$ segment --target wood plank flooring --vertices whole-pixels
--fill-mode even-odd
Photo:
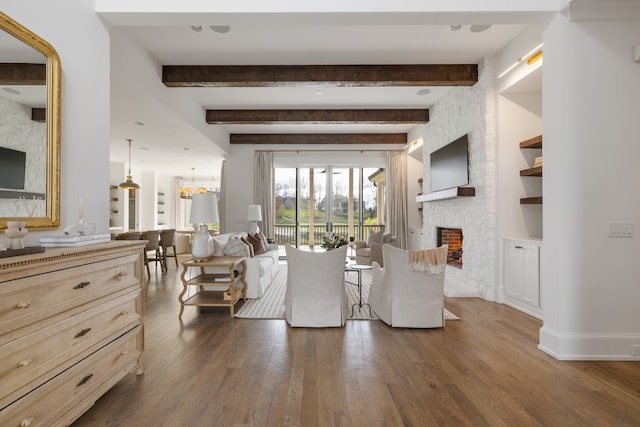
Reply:
[[[168,273],[154,272],[146,287],[145,344],[145,373],[141,376],[129,375],[95,403],[73,426],[449,426],[640,426],[640,364],[635,362],[559,362],[536,348],[541,322],[509,307],[473,298],[447,298],[446,307],[462,320],[447,322],[445,329],[421,330],[391,328],[379,321],[348,321],[344,328],[310,329],[288,327],[284,320],[231,319],[227,308],[215,308],[202,312],[187,306],[181,322],[178,318],[179,306],[177,299],[181,286],[175,265],[170,265]]]

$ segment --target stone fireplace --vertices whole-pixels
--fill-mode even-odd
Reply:
[[[458,268],[462,268],[463,262],[463,236],[462,229],[458,228],[453,228],[437,227],[437,246],[448,245],[447,260],[447,264]]]

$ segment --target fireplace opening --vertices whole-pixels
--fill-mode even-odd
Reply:
[[[437,227],[437,246],[448,245],[447,260],[447,264],[458,268],[462,268],[463,262],[463,248],[462,250],[463,236],[462,229],[458,228],[451,228]]]

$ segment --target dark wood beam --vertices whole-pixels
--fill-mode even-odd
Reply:
[[[46,85],[46,64],[14,63],[0,63],[0,84],[5,85]]]
[[[206,123],[211,124],[263,124],[286,123],[338,123],[342,124],[365,123],[388,124],[418,124],[428,122],[429,112],[425,109],[377,109],[355,110],[337,109],[333,110],[206,110]]]
[[[478,81],[478,64],[407,64],[405,65],[219,65],[164,65],[162,72],[162,82],[169,87],[272,87],[295,86],[373,86],[471,86]]]
[[[377,144],[401,144],[403,145],[407,143],[407,133],[379,134],[230,134],[230,143],[233,144],[362,144],[366,145]]]
[[[45,123],[46,121],[46,109],[44,108],[32,108],[31,111],[31,117],[32,121],[33,121],[41,123]]]

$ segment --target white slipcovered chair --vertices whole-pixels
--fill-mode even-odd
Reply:
[[[286,319],[290,326],[315,327],[340,327],[345,324],[348,313],[348,304],[344,282],[345,265],[347,245],[325,252],[319,252],[301,251],[286,244],[285,248],[288,267],[287,276],[287,283],[284,303],[285,305]]]
[[[418,271],[411,268],[409,258],[409,251],[403,250],[390,245],[384,245],[382,249],[384,261],[384,269],[375,262],[372,267],[372,283],[369,294],[368,301],[373,310],[381,320],[394,327],[431,328],[444,326],[444,265],[446,261],[447,245],[422,252],[427,255],[444,261],[428,271]],[[432,271],[441,271],[436,273]]]

